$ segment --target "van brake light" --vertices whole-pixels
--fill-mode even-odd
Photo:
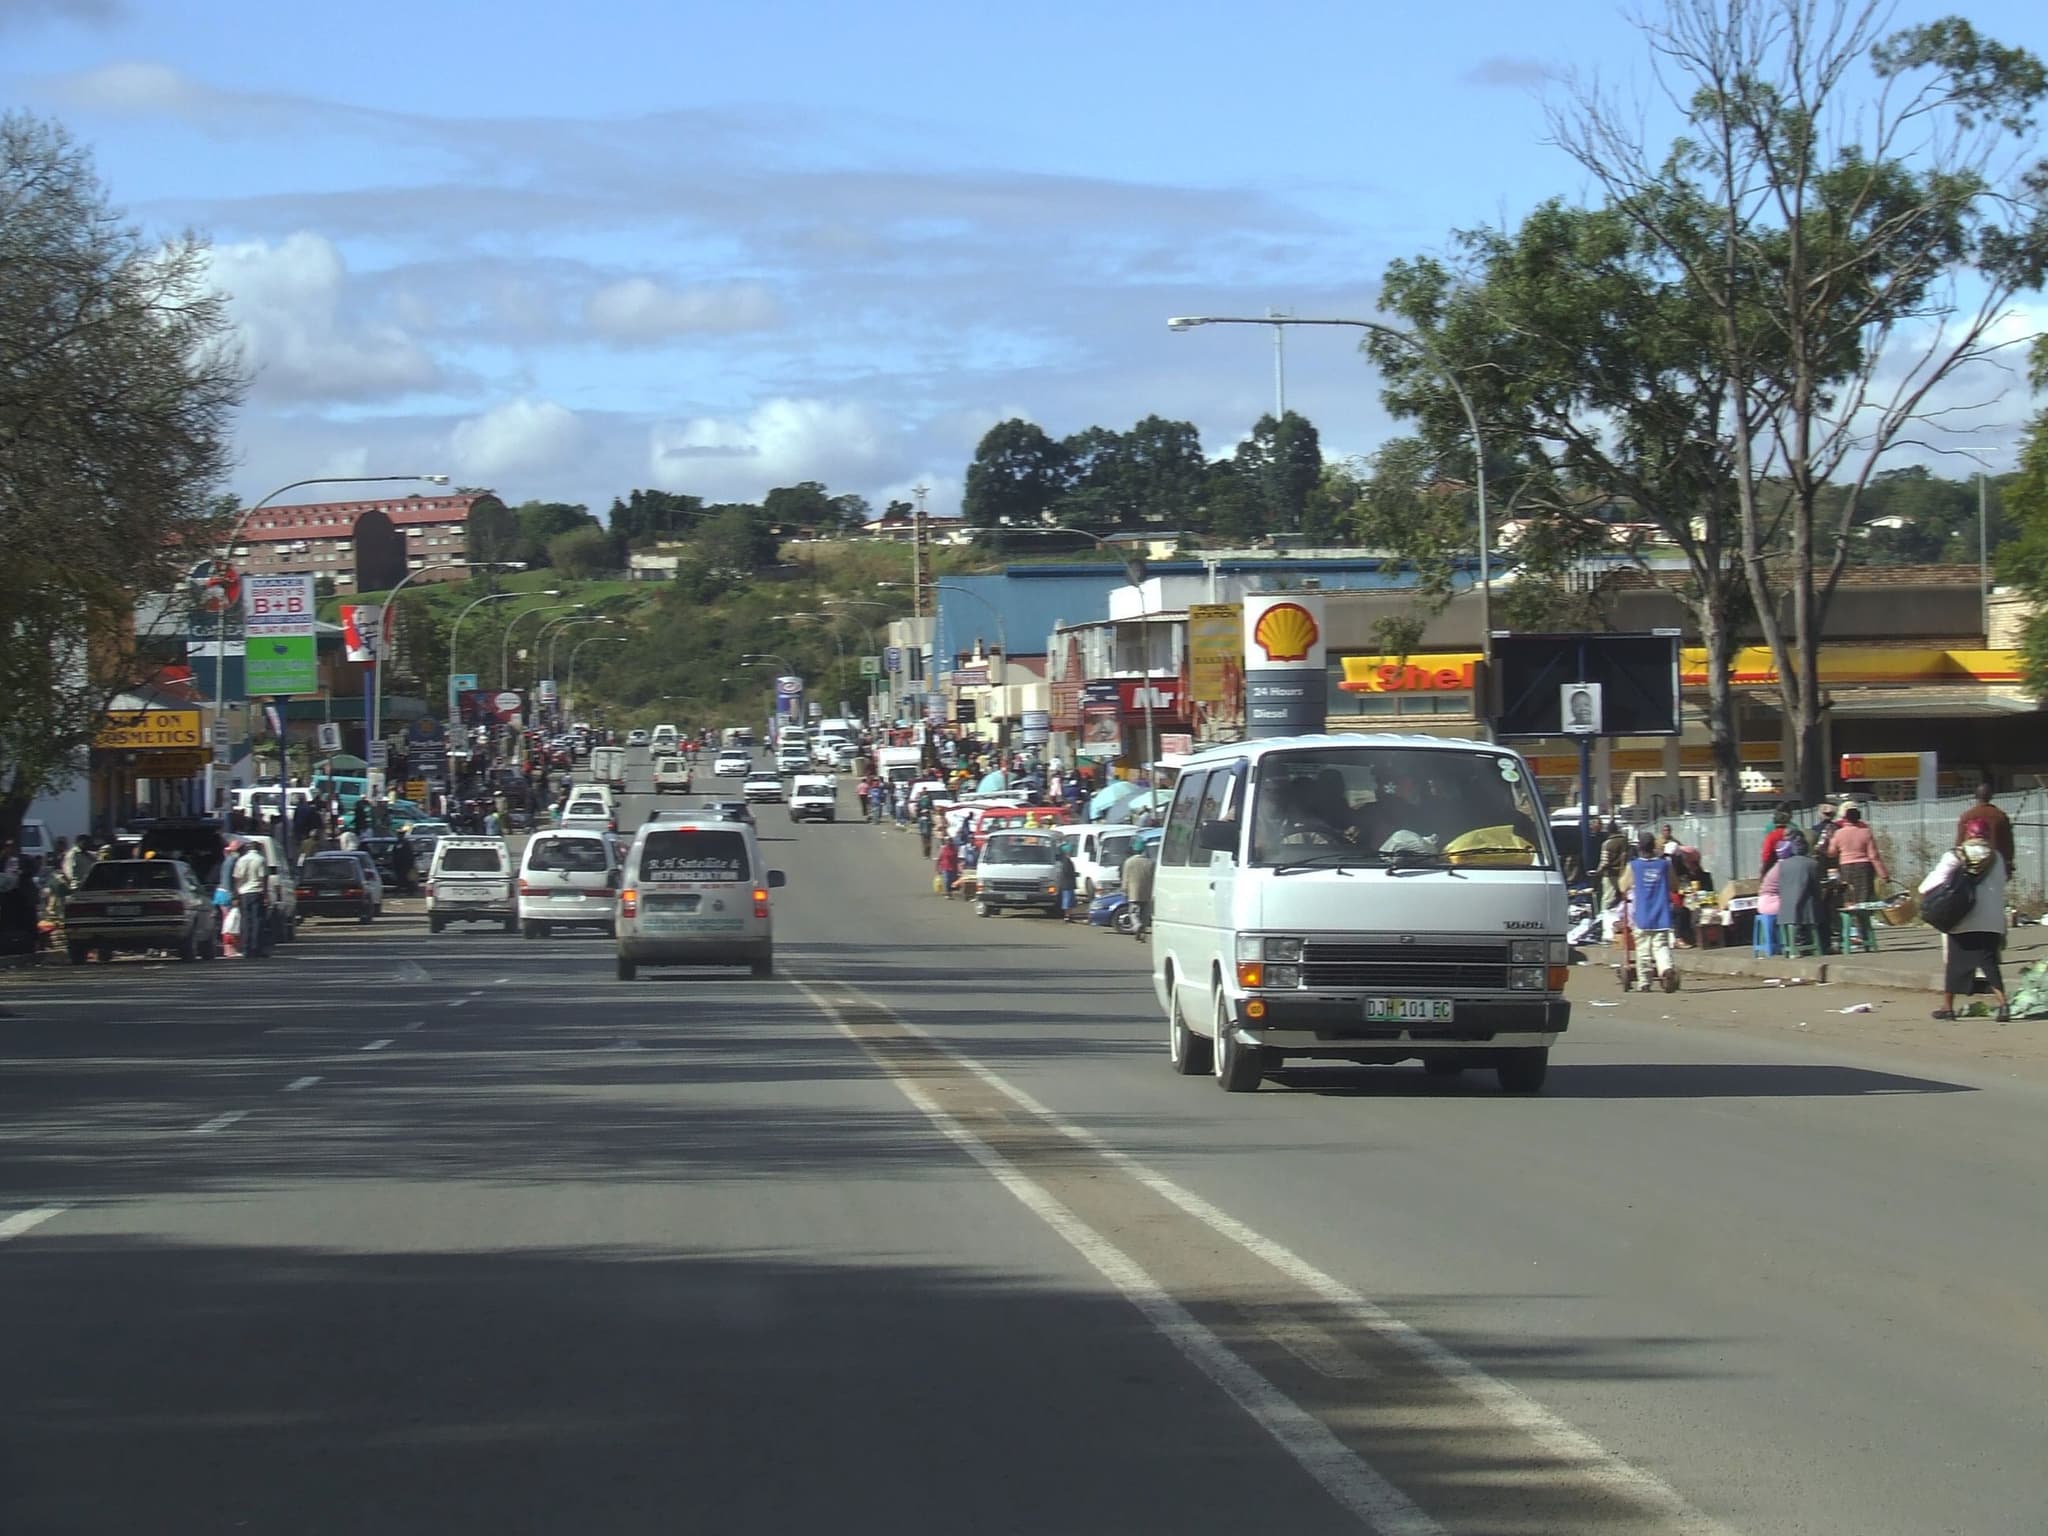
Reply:
[[[637,890],[630,888],[624,888],[619,894],[620,915],[627,917],[637,916]]]
[[[753,891],[754,915],[758,918],[765,918],[769,916],[769,894],[766,888],[757,888]]]

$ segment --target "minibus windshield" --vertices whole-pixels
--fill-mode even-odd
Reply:
[[[1519,760],[1504,754],[1419,748],[1362,746],[1275,752],[1259,761],[1249,862],[1270,867],[1433,865],[1550,868],[1555,865],[1537,797]]]

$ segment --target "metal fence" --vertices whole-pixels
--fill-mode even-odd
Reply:
[[[1879,838],[1880,851],[1891,876],[1911,887],[1952,846],[1960,815],[1976,803],[1973,796],[1886,803],[1857,802]],[[1728,817],[1713,815],[1672,815],[1655,824],[1669,822],[1679,843],[1701,849],[1702,862],[1717,881],[1758,875],[1762,842],[1773,821],[1770,811],[1747,811],[1735,817],[1734,844],[1731,857]],[[2009,898],[2015,905],[2038,907],[2048,898],[2048,792],[2038,788],[1999,796],[1998,803],[2013,822],[2016,857]],[[1797,815],[1795,823],[1808,830],[1817,817],[1809,810]]]

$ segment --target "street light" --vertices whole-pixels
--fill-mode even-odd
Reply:
[[[540,678],[541,648],[550,630],[554,630],[563,625],[575,622],[575,612],[589,608],[587,603],[571,604],[571,611],[541,624],[537,630],[532,647],[531,659],[533,664],[530,686],[536,686]]]
[[[208,561],[210,575],[218,575],[221,565],[232,569],[233,551],[251,517],[258,511],[286,492],[310,485],[421,482],[445,485],[450,482],[447,474],[404,474],[371,476],[324,476],[299,479],[273,489],[239,515],[219,553]],[[208,751],[212,751],[212,739],[225,709],[224,684],[226,649],[226,613],[224,608],[217,619],[215,657],[216,665],[211,713],[209,718]],[[210,797],[215,793],[214,771],[209,760],[207,786]],[[210,807],[226,817],[225,809],[216,804]],[[196,564],[188,574],[189,580],[197,570]]]
[[[544,605],[522,610],[508,620],[501,639],[500,678],[500,690],[508,689],[510,684],[509,669],[509,643],[514,628],[523,618],[536,614],[583,608],[585,603]],[[559,595],[558,591],[547,595]]]
[[[556,676],[554,663],[561,637],[568,628],[584,624],[617,625],[620,621],[612,617],[595,616],[584,618],[565,618],[543,626],[543,630],[558,625],[548,645],[548,663],[547,676],[553,680]],[[537,633],[535,645],[538,651],[540,637]]]
[[[1001,609],[981,593],[958,584],[935,581],[929,584],[937,590],[950,591],[977,601],[988,611],[994,620],[998,633],[998,648],[1001,658],[1001,671],[995,685],[1001,690],[1000,707],[1003,712],[998,721],[999,746],[1007,746],[1000,739],[1000,733],[1006,729],[1008,718],[1007,675],[1011,653],[1007,643],[1006,624]],[[893,582],[877,582],[877,587],[884,589],[901,589],[909,584]]]
[[[396,605],[399,595],[414,579],[431,571],[460,569],[469,571],[481,566],[493,569],[524,569],[524,562],[446,561],[429,563],[409,572],[385,597],[384,614],[372,663],[372,706],[365,746],[369,750],[381,737],[381,701],[385,659],[390,651],[397,613]]]
[[[1456,395],[1465,416],[1475,453],[1475,494],[1479,526],[1478,545],[1482,655],[1491,663],[1490,538],[1483,434],[1474,402],[1455,372],[1432,344],[1417,334],[1375,321],[1341,318],[1306,318],[1271,315],[1262,318],[1215,316],[1177,316],[1166,321],[1169,329],[1179,333],[1203,325],[1269,325],[1276,328],[1287,325],[1339,326],[1361,329],[1413,349]]]
[[[485,603],[510,599],[527,594],[500,591],[485,594],[464,607],[453,622],[451,628],[448,671],[452,681],[457,663],[457,643],[461,624],[475,608]],[[454,713],[452,701],[453,691],[451,686],[451,714]]]
[[[598,635],[585,638],[572,647],[564,692],[565,714],[569,708],[569,702],[573,700],[576,660],[581,650],[591,644],[602,642],[620,643],[629,640],[629,636]]]

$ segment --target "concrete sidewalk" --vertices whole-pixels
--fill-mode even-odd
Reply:
[[[1879,924],[1875,927],[1877,951],[1826,955],[1816,959],[1755,956],[1747,944],[1731,947],[1682,950],[1677,958],[1681,971],[1692,974],[1791,979],[1814,983],[1829,982],[1889,990],[1943,992],[1942,935],[1921,923],[1898,929]],[[2009,930],[2003,960],[2006,985],[2010,990],[2019,969],[2048,957],[2048,927],[2030,924]],[[1618,953],[1614,945],[1586,947],[1587,957],[1611,963]]]

